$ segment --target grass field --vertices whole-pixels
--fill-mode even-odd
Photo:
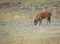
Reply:
[[[53,0],[49,0],[48,2],[44,0],[44,1],[35,0],[37,1],[31,0],[32,1],[28,0],[11,0],[7,1],[9,0],[3,0],[5,1],[0,0],[0,44],[60,44],[60,10],[59,12],[60,8],[60,4],[59,6],[60,2],[59,0],[56,2]],[[36,27],[33,23],[33,21],[34,19],[37,13],[37,12],[42,11],[47,8],[43,8],[45,7],[48,7],[49,11],[51,8],[52,10],[51,25],[49,26],[46,25],[46,20],[43,20],[42,25],[40,26],[37,25]],[[5,3],[9,2],[9,5],[4,5],[3,3],[7,4]],[[17,4],[21,2],[23,4]],[[53,6],[56,5],[57,5],[57,7]],[[2,6],[1,4],[2,2]]]
[[[20,27],[16,26],[18,27],[12,26],[0,26],[0,44],[60,44],[60,27],[58,26],[55,27],[55,26],[48,27],[50,26],[43,27],[39,26],[41,27],[37,26],[29,27],[24,26],[26,27]]]

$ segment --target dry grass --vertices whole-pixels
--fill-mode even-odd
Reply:
[[[50,28],[49,26],[41,27],[40,26],[35,26],[35,27],[33,27],[31,26],[31,27],[24,26],[24,27],[19,27],[17,26],[18,27],[10,26],[9,25],[7,26],[7,25],[3,25],[4,26],[0,25],[0,44],[60,44],[60,27],[57,26],[57,27],[51,26]],[[55,7],[52,5],[52,0],[50,4],[47,3],[40,3],[42,1],[38,0],[38,1],[36,0],[36,1],[35,0],[10,0],[8,1],[8,0],[5,1],[5,0],[2,1],[2,0],[0,0],[0,2],[16,2],[16,1],[19,2],[19,1],[22,1],[23,2],[22,6],[24,8],[22,11],[19,7],[17,8],[17,7],[15,7],[13,8],[13,6],[11,6],[12,8],[7,8],[7,9],[4,9],[2,8],[0,9],[0,23],[2,21],[2,22],[12,22],[12,21],[15,22],[16,21],[16,22],[23,22],[24,20],[25,22],[33,22],[34,19],[37,12],[37,11],[34,10],[37,5],[37,7],[41,7],[38,5],[43,4],[45,8],[45,6],[49,7],[49,9]],[[56,19],[59,19],[60,20],[60,17],[59,17],[60,16],[60,13],[57,14],[55,14],[55,12],[51,12],[56,15],[52,15],[52,20],[55,21]],[[26,8],[24,8],[24,6],[27,6],[29,8],[30,7],[29,4],[27,4],[31,2],[32,6],[31,8],[32,10],[26,10]],[[26,1],[28,2],[26,3]],[[32,2],[31,1],[32,1]],[[35,1],[35,2],[34,1]],[[25,3],[26,3],[26,4]],[[28,6],[27,5],[28,5]],[[24,10],[25,9],[25,10]],[[58,20],[57,21],[58,21]]]
[[[26,40],[18,38],[6,40],[0,40],[0,44],[60,44],[60,37],[54,37],[52,38],[41,39],[37,40],[39,39],[35,39],[29,40],[30,39]]]
[[[0,28],[3,31],[0,34],[4,34],[5,33],[8,34],[8,36],[7,35],[3,35],[3,36],[5,36],[5,37],[2,38],[2,37],[0,37],[0,44],[60,44],[60,27],[57,27],[55,28],[55,27],[34,27],[34,28],[27,28],[27,27],[24,27],[24,28],[16,28],[16,27],[4,27],[4,28],[1,28],[1,27]],[[1,35],[2,36],[2,35]],[[7,37],[6,36],[7,36]]]

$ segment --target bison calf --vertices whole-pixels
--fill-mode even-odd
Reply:
[[[51,12],[45,11],[43,12],[41,12],[37,13],[36,18],[34,20],[34,26],[35,24],[36,26],[39,21],[39,25],[40,25],[43,19],[47,19],[47,24],[50,23],[51,17]]]

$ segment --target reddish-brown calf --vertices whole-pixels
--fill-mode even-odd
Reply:
[[[47,19],[47,23],[50,23],[51,13],[52,12],[45,11],[43,12],[41,12],[37,13],[35,20],[34,18],[34,23],[36,26],[39,21],[39,25],[40,25],[43,19]]]

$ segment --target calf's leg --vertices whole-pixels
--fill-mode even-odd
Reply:
[[[51,21],[50,17],[48,18],[47,19],[47,25],[50,25],[50,21]]]
[[[42,19],[40,19],[39,22],[39,27],[41,25],[42,21]]]

